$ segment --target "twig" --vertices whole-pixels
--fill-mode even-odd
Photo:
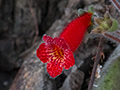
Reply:
[[[120,6],[119,2],[115,0],[111,0],[111,1],[113,4],[118,10],[120,13]]]
[[[120,30],[116,32],[118,33],[119,34],[120,34]]]
[[[105,33],[104,34],[104,35],[120,43],[120,39],[113,36],[109,34]]]
[[[36,16],[33,10],[29,1],[28,0],[28,4],[33,18],[35,23],[33,24],[35,24],[36,34],[33,40],[32,45],[34,44],[38,36],[39,32],[37,20]]]
[[[93,67],[91,76],[90,81],[88,86],[88,90],[92,90],[93,85],[95,77],[96,70],[100,60],[101,56],[100,52],[101,54],[101,45],[103,36],[102,38],[101,36],[98,46],[98,50],[96,55],[95,60]]]

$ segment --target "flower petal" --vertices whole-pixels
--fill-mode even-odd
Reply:
[[[54,41],[52,37],[45,35],[44,34],[43,39],[45,41],[45,45],[46,44],[50,45],[53,44],[53,40]]]
[[[60,38],[56,38],[52,39],[52,38],[46,35],[45,36],[44,34],[43,39],[45,42],[46,43],[42,43],[37,50],[37,56],[43,63],[47,63],[47,71],[49,75],[53,78],[54,78],[62,73],[63,67],[66,69],[68,69],[73,66],[75,62],[73,54],[68,45],[65,41],[64,39]]]
[[[78,47],[81,43],[83,39],[85,33],[87,29],[91,24],[91,20],[92,14],[88,12],[85,12],[83,15],[70,22],[60,35],[59,38],[63,38],[69,46],[72,52],[74,52]]]
[[[68,49],[64,51],[64,62],[63,66],[65,69],[69,69],[71,67],[75,64],[75,62],[73,54],[71,51],[72,50],[68,50]]]
[[[54,60],[50,60],[52,61],[48,63],[47,66],[47,71],[49,75],[53,78],[54,78],[62,73],[63,67],[61,67],[59,63]]]
[[[46,43],[42,43],[37,50],[37,56],[43,63],[47,63],[50,59],[48,58],[52,57],[53,50],[52,52],[51,48],[47,45],[44,44]]]
[[[63,38],[54,38],[54,44],[58,45],[59,47],[65,50],[66,49],[70,49],[68,45]]]

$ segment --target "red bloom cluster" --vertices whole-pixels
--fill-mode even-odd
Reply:
[[[42,43],[37,50],[37,56],[43,63],[47,63],[47,71],[49,75],[53,78],[54,78],[62,73],[63,69],[63,68],[68,69],[74,65],[75,63],[75,62],[74,58],[73,53],[77,48],[81,42],[83,38],[85,32],[88,27],[90,26],[91,22],[91,18],[92,14],[87,12],[86,13],[79,17],[74,20],[66,27],[58,38],[57,37],[55,38],[54,39],[46,35],[43,36],[43,39],[45,43]]]

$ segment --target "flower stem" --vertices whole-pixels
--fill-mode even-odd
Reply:
[[[111,0],[111,1],[113,4],[118,10],[120,13],[120,3],[119,2],[115,0]]]
[[[86,90],[92,90],[93,85],[95,77],[95,75],[97,68],[98,65],[101,57],[101,53],[100,55],[101,51],[101,49],[102,39],[103,37],[100,37],[100,40],[98,45],[98,49],[95,59],[94,66],[93,67],[91,76],[90,81],[88,87],[88,89]]]

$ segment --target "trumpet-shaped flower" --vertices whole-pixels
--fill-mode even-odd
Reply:
[[[63,71],[63,67],[66,69],[68,69],[74,65],[75,63],[74,57],[72,52],[69,47],[64,40],[65,39],[59,38],[54,38],[54,39],[48,36],[44,35],[43,38],[43,39],[45,42],[46,43],[42,43],[37,50],[37,57],[41,59],[40,60],[44,63],[47,63],[47,71],[52,78],[53,78],[59,75]]]
[[[45,43],[42,43],[37,50],[37,56],[43,63],[47,63],[47,71],[49,75],[53,78],[54,78],[62,73],[63,69],[63,68],[68,69],[74,65],[75,63],[75,62],[74,58],[73,53],[77,48],[80,44],[83,38],[84,34],[86,30],[91,24],[91,18],[92,14],[87,12],[86,13],[72,21],[63,31],[57,39],[57,37],[55,38],[54,39],[46,35],[43,36],[43,39]]]

